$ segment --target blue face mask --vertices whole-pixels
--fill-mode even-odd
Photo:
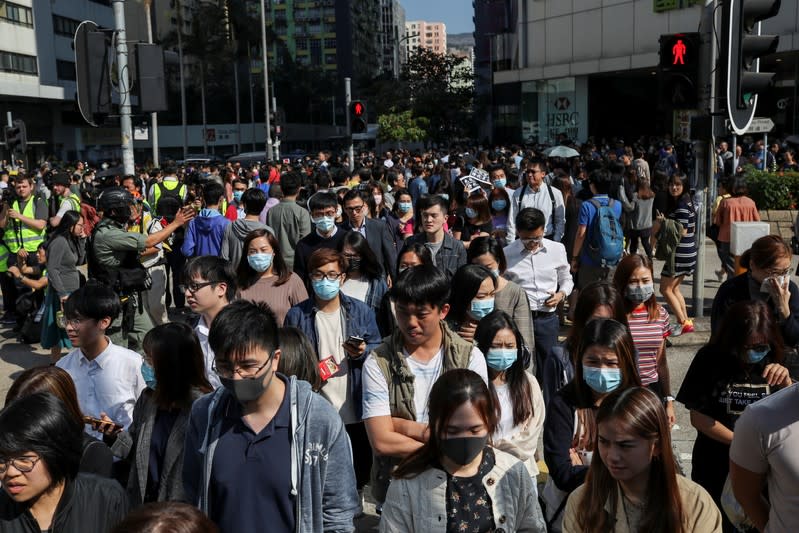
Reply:
[[[272,253],[258,253],[256,254],[252,254],[247,256],[248,263],[255,271],[263,273],[267,271],[270,267],[272,265],[273,255]]]
[[[340,288],[339,280],[331,281],[326,278],[316,281],[312,281],[312,288],[315,294],[322,300],[326,301],[331,300],[338,295]]]
[[[517,360],[517,349],[490,348],[486,355],[486,361],[488,366],[494,370],[499,371],[506,371]]]
[[[233,191],[233,197],[235,202],[240,203],[242,199],[244,192],[245,191],[241,191],[235,190],[237,191]]]
[[[602,394],[606,394],[611,392],[618,388],[622,381],[620,369],[606,368],[596,368],[583,365],[583,379],[589,387],[598,393]]]
[[[444,200],[449,201],[449,194],[443,193],[444,194],[440,194],[440,195]]]
[[[498,199],[500,200],[493,200],[491,203],[492,208],[496,211],[504,211],[507,206],[507,201],[503,199]]]
[[[473,209],[469,207],[465,208],[465,214],[467,218],[476,218],[477,216],[477,212]]]
[[[149,388],[155,390],[156,386],[156,379],[154,373],[154,369],[149,364],[142,360],[141,369],[141,373],[146,384]]]
[[[398,204],[399,208],[399,211],[403,213],[407,213],[411,210],[412,206],[412,202],[399,202]]]
[[[752,349],[747,350],[746,355],[747,362],[754,364],[761,362],[770,352],[770,347],[763,350],[759,351]]]
[[[494,310],[494,297],[489,299],[481,300],[474,299],[471,303],[470,310],[472,315],[479,319],[483,318],[485,316]]]
[[[505,187],[507,182],[506,178],[502,178],[500,179],[494,180],[493,183],[494,187],[499,188],[503,188]]]
[[[318,230],[323,233],[326,233],[332,230],[335,224],[335,219],[332,217],[324,216],[319,218],[312,220]]]

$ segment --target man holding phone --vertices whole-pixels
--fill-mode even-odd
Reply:
[[[341,416],[351,440],[357,484],[359,491],[368,482],[371,463],[371,449],[362,419],[362,397],[361,374],[365,355],[380,343],[381,339],[373,313],[367,305],[360,301],[340,293],[340,288],[345,279],[346,261],[342,254],[327,248],[321,248],[312,253],[308,262],[308,271],[313,293],[309,299],[291,308],[285,319],[284,326],[294,326],[302,330],[316,349],[319,362],[319,370],[323,383],[320,394],[329,400]]]
[[[65,302],[66,332],[75,349],[58,361],[55,365],[69,373],[74,382],[81,410],[86,415],[92,418],[92,430],[105,429],[95,419],[127,429],[132,421],[133,409],[137,399],[146,385],[141,373],[142,357],[135,352],[113,343],[105,333],[121,311],[120,299],[113,290],[97,282],[89,281],[86,285],[71,294]],[[95,437],[102,438],[100,431],[88,431]]]

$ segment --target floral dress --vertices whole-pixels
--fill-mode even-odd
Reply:
[[[447,533],[480,533],[494,531],[495,527],[493,515],[492,504],[482,479],[491,471],[495,464],[495,458],[493,450],[487,446],[483,453],[483,458],[476,475],[469,477],[458,477],[447,474],[447,486],[446,490],[447,504]]]

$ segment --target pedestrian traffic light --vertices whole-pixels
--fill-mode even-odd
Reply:
[[[274,110],[271,110],[269,114],[270,124],[270,130],[269,135],[271,139],[275,139],[277,135],[277,127],[276,114]]]
[[[729,0],[724,3],[723,18],[723,35],[720,53],[725,64],[725,86],[728,116],[731,129],[738,135],[744,134],[749,127],[756,113],[758,94],[772,85],[775,72],[760,72],[760,57],[773,53],[777,50],[779,35],[761,35],[761,21],[777,16],[780,10],[781,0]]]
[[[700,84],[698,74],[701,42],[699,33],[678,33],[661,35],[659,41],[660,59],[658,68],[660,96],[659,100],[662,108],[673,109],[688,109],[697,107]]]
[[[78,107],[84,119],[90,124],[94,126],[102,122],[103,118],[111,112],[111,80],[109,67],[110,61],[110,39],[107,33],[99,31],[97,25],[90,21],[84,21],[78,27],[75,34],[73,46],[75,53],[76,77]]]
[[[353,101],[350,105],[350,115],[351,133],[363,133],[367,131],[367,120],[366,105],[361,101]]]
[[[25,123],[21,120],[18,119],[13,121],[13,126],[5,126],[5,143],[8,150],[13,153],[16,152],[25,152],[27,148],[27,144]]]

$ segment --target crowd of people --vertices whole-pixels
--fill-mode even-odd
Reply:
[[[713,303],[711,341],[697,353],[679,390],[672,386],[667,355],[668,339],[695,331],[679,287],[695,270],[698,243],[696,210],[684,166],[670,143],[625,145],[622,141],[600,149],[588,142],[577,157],[550,157],[534,149],[363,153],[351,172],[347,161],[328,152],[284,164],[182,167],[173,163],[134,175],[97,174],[86,166],[0,174],[2,321],[24,341],[50,350],[51,365],[27,369],[14,379],[0,416],[0,531],[166,531],[178,519],[193,531],[354,531],[366,497],[376,504],[381,532],[791,531],[799,527],[795,494],[799,486],[794,387],[789,359],[799,342],[799,289],[791,280],[791,248],[778,236],[761,237],[738,259],[739,275],[729,249],[730,223],[757,217],[742,177],[726,178],[714,211],[715,239],[727,278]],[[675,400],[685,405],[697,432],[691,480],[684,477],[670,440]]]

